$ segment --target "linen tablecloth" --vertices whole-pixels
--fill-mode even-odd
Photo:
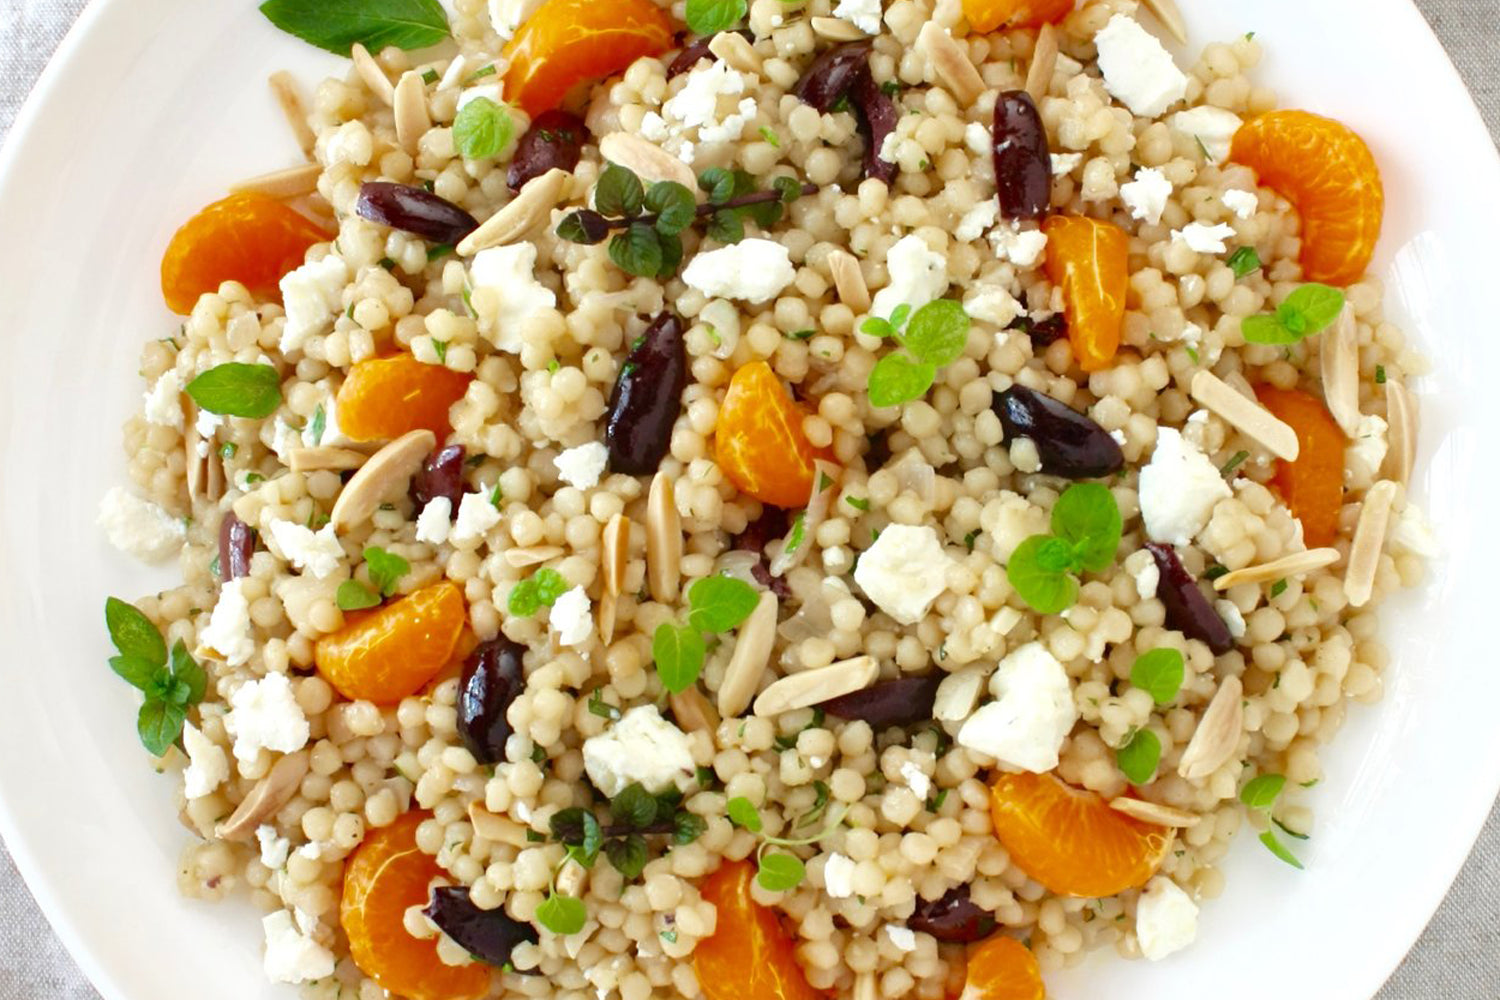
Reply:
[[[1494,1000],[1500,996],[1500,812],[1493,811],[1484,832],[1440,911],[1376,1000]],[[0,1000],[98,1000],[98,996],[53,934],[7,855],[0,849]],[[0,142],[53,50],[84,5],[84,0],[0,0]],[[1500,0],[1415,0],[1443,42],[1476,99],[1492,135],[1500,144]],[[1355,0],[1320,0],[1355,5]]]

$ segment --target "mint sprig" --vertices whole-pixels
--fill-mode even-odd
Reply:
[[[861,332],[872,336],[894,338],[906,351],[883,356],[870,372],[867,388],[871,405],[878,407],[894,406],[920,398],[931,388],[939,368],[952,363],[961,357],[967,345],[970,322],[960,303],[953,300],[941,299],[926,304],[912,314],[908,305],[897,306],[888,320],[872,316],[861,325]]]
[[[354,43],[362,44],[373,53],[390,46],[409,50],[435,45],[450,36],[447,17],[439,0],[267,0],[258,9],[277,27],[315,46],[348,57]]]
[[[508,108],[486,97],[476,97],[465,103],[455,118],[452,129],[455,148],[465,160],[482,160],[496,156],[507,146],[516,133],[515,121]]]
[[[138,608],[111,596],[105,606],[106,625],[112,642],[119,654],[108,661],[116,674],[143,693],[144,701],[138,713],[137,730],[142,744],[154,757],[161,757],[179,738],[190,707],[201,702],[206,691],[207,675],[179,639],[169,652],[159,630]]]
[[[542,607],[549,607],[570,588],[566,580],[556,569],[544,567],[516,585],[511,591],[507,600],[507,609],[510,614],[520,617],[531,617]]]
[[[652,649],[658,675],[664,687],[671,693],[679,693],[694,684],[702,671],[707,651],[704,634],[730,631],[742,624],[759,602],[759,593],[747,583],[724,575],[699,579],[687,590],[689,607],[686,624],[665,622],[658,626],[653,636]]]
[[[1267,820],[1279,827],[1272,814],[1275,805],[1285,787],[1286,778],[1281,774],[1269,773],[1260,775],[1248,782],[1240,793],[1240,798],[1249,810],[1262,814]],[[1267,829],[1259,835],[1258,839],[1278,859],[1301,871],[1305,866],[1280,840],[1273,829]],[[1299,839],[1307,837],[1285,831]]]
[[[283,399],[280,389],[281,378],[277,369],[271,365],[231,362],[208,369],[188,383],[185,390],[199,407],[215,414],[259,419],[268,416],[277,409]]]
[[[1242,320],[1241,329],[1243,337],[1248,343],[1278,345],[1294,344],[1311,335],[1321,332],[1336,320],[1345,303],[1345,294],[1338,289],[1319,283],[1308,283],[1293,291],[1272,313],[1249,316]]]
[[[1058,613],[1076,602],[1079,586],[1077,575],[1086,572],[1101,572],[1113,563],[1122,533],[1123,524],[1118,505],[1109,489],[1098,483],[1077,483],[1070,486],[1054,505],[1051,516],[1052,535],[1032,535],[1016,547],[1007,566],[1007,577],[1011,585],[1028,605],[1042,614]]]
[[[789,850],[771,852],[770,847],[791,848],[815,843],[828,836],[842,824],[848,807],[843,807],[818,831],[807,837],[791,838],[772,836],[764,832],[764,822],[759,811],[748,798],[732,797],[726,803],[726,814],[733,824],[757,836],[762,841],[757,853],[757,881],[766,891],[783,892],[795,888],[806,879],[805,863]],[[829,796],[825,785],[820,791],[820,799],[809,813],[792,824],[792,828],[802,828],[816,821],[826,809]]]

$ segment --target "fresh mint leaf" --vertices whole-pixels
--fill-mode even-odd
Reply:
[[[803,187],[794,177],[780,176],[772,181],[771,188],[779,193],[782,204],[789,205],[793,203],[803,196]]]
[[[702,817],[685,810],[679,810],[673,817],[674,828],[672,836],[672,840],[675,845],[682,846],[696,841],[707,830],[707,821]]]
[[[1255,248],[1251,246],[1241,246],[1230,255],[1226,262],[1237,279],[1243,278],[1261,268],[1262,263]]]
[[[682,185],[671,181],[660,181],[651,185],[644,195],[644,205],[647,210],[657,214],[655,225],[658,232],[663,235],[676,235],[690,226],[696,218],[696,200],[692,192]]]
[[[410,572],[410,565],[407,560],[380,547],[367,547],[363,554],[371,581],[382,597],[389,597],[395,593],[400,579]]]
[[[280,373],[271,365],[231,362],[208,369],[188,383],[186,391],[198,406],[214,414],[251,418],[263,418],[275,411],[282,401]]]
[[[1131,783],[1138,786],[1148,784],[1156,772],[1161,756],[1161,742],[1151,729],[1141,728],[1135,732],[1130,741],[1116,752],[1117,766]]]
[[[335,597],[338,608],[344,611],[353,611],[366,609],[378,606],[381,602],[381,598],[356,580],[345,580],[338,586]]]
[[[544,606],[551,606],[568,588],[567,582],[558,571],[549,567],[544,567],[513,587],[507,600],[507,609],[513,615],[528,618]]]
[[[1345,296],[1340,290],[1318,283],[1308,283],[1293,291],[1272,314],[1260,314],[1244,318],[1241,324],[1242,337],[1249,343],[1278,345],[1293,344],[1326,328],[1335,321],[1345,302]]]
[[[706,193],[710,204],[722,204],[734,196],[735,186],[735,177],[731,171],[722,167],[710,167],[698,175],[698,186]]]
[[[747,10],[746,0],[688,0],[684,14],[684,19],[691,30],[698,35],[708,36],[729,28],[744,18]]]
[[[690,625],[702,632],[725,632],[736,628],[753,612],[759,601],[759,596],[755,589],[743,581],[725,576],[710,576],[694,582],[687,592],[690,608],[688,619]]]
[[[633,782],[620,791],[610,802],[611,815],[616,822],[636,827],[645,827],[657,819],[658,801],[638,783]]]
[[[637,879],[641,874],[649,859],[648,848],[644,837],[638,834],[630,834],[625,837],[611,840],[604,846],[605,853],[611,864],[626,881]]]
[[[766,854],[760,859],[756,881],[767,891],[778,892],[788,891],[801,884],[806,876],[805,866],[799,858],[789,853],[774,852]]]
[[[594,193],[595,209],[607,216],[634,216],[640,213],[644,199],[644,192],[640,178],[629,169],[610,162],[597,182]]]
[[[900,303],[892,311],[889,321],[894,329],[899,330],[904,326],[911,313],[911,305],[904,303]]]
[[[639,277],[656,278],[661,272],[664,258],[661,237],[652,227],[643,223],[634,223],[626,230],[614,236],[609,243],[608,252],[611,259],[620,269]]]
[[[557,235],[564,240],[585,245],[595,245],[607,238],[611,227],[607,219],[598,212],[586,209],[581,209],[568,214],[560,222],[556,228]]]
[[[174,644],[171,651],[171,668],[174,679],[187,687],[186,704],[195,705],[201,701],[206,691],[207,676],[201,665],[190,655],[184,642],[179,639]]]
[[[1286,779],[1282,774],[1262,774],[1247,783],[1240,793],[1240,799],[1250,809],[1260,811],[1269,811],[1284,789]]]
[[[508,108],[486,97],[476,97],[465,103],[456,116],[452,128],[453,140],[456,149],[465,160],[484,160],[498,155],[514,138],[516,129],[515,122]]]
[[[873,316],[866,319],[860,326],[860,332],[878,338],[894,337],[897,332],[888,320]]]
[[[728,800],[726,804],[726,813],[732,823],[753,833],[760,833],[763,829],[763,822],[757,809],[749,799],[742,797],[735,797]]]
[[[675,275],[680,265],[683,255],[683,248],[680,236],[676,234],[659,234],[658,237],[661,248],[662,261],[657,273],[658,280],[664,281]]]
[[[179,736],[186,718],[186,707],[165,699],[148,698],[138,712],[138,735],[144,747],[155,757],[162,757]]]
[[[1007,578],[1011,585],[1029,606],[1042,614],[1055,614],[1069,607],[1076,601],[1079,587],[1077,580],[1064,569],[1070,557],[1067,543],[1046,535],[1034,535],[1024,540],[1013,552],[1007,566]]]
[[[553,892],[535,909],[535,919],[538,924],[550,931],[561,936],[566,936],[576,933],[582,929],[587,919],[587,910],[582,900],[567,896],[562,896]]]
[[[1157,648],[1144,653],[1137,657],[1131,669],[1130,681],[1133,686],[1147,692],[1158,705],[1166,705],[1172,702],[1178,694],[1185,676],[1185,659],[1180,651],[1170,648]]]
[[[680,693],[695,683],[702,669],[706,655],[706,645],[701,633],[695,629],[667,622],[658,626],[653,636],[652,650],[657,672],[665,688],[672,694]]]
[[[712,214],[705,229],[706,236],[727,245],[740,242],[745,234],[743,221],[737,210],[725,209]]]
[[[167,658],[167,648],[159,630],[145,615],[132,605],[111,596],[106,602],[105,613],[106,623],[112,643],[122,656],[135,658],[144,661],[154,667],[158,667],[165,663]]]
[[[109,663],[114,672],[132,686],[144,691],[151,685],[161,669],[161,665],[151,663],[137,656],[120,655],[110,658]]]
[[[1258,314],[1242,318],[1241,333],[1247,343],[1277,345],[1291,344],[1299,341],[1302,336],[1285,330],[1275,315],[1267,314]]]
[[[449,37],[447,17],[439,0],[267,0],[258,8],[276,27],[313,45],[342,56],[348,56],[354,43],[360,43],[374,54],[389,46],[410,50],[432,46]]]
[[[1272,830],[1267,830],[1259,835],[1259,840],[1272,854],[1285,863],[1299,870],[1304,870],[1304,865],[1280,841]]]
[[[927,303],[915,312],[900,339],[904,346],[920,361],[939,367],[950,364],[961,357],[967,345],[970,322],[960,303],[946,298]]]
[[[892,353],[881,358],[871,371],[868,380],[868,394],[871,405],[877,407],[895,406],[921,398],[931,387],[936,376],[935,365],[915,360],[902,353]]]
[[[1101,572],[1113,563],[1122,533],[1122,519],[1118,505],[1109,489],[1098,483],[1074,483],[1060,496],[1051,513],[1051,528],[1055,535],[1072,544],[1079,567],[1090,572]]]

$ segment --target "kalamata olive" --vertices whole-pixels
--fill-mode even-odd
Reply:
[[[902,677],[878,683],[870,687],[823,702],[820,706],[828,713],[846,719],[857,719],[865,721],[876,731],[895,726],[904,726],[930,720],[938,686],[943,676],[939,671],[928,675]]]
[[[356,213],[365,219],[400,230],[438,244],[456,244],[478,226],[478,220],[458,206],[419,187],[389,182],[374,181],[362,183],[356,205]]]
[[[685,384],[687,367],[683,323],[674,313],[664,312],[655,318],[632,347],[621,369],[608,406],[605,435],[612,471],[633,475],[653,474],[668,450],[673,426],[681,410],[681,396]]]
[[[507,718],[507,709],[524,688],[523,655],[526,648],[502,635],[478,646],[463,666],[457,705],[457,726],[460,737],[478,762],[486,764],[496,763],[504,758],[505,745],[513,730]]]
[[[896,165],[879,157],[886,136],[895,129],[899,114],[895,104],[874,80],[868,65],[871,42],[861,41],[842,44],[824,52],[808,67],[793,91],[799,99],[823,113],[830,111],[842,97],[847,97],[858,113],[860,127],[866,141],[864,174],[891,183],[896,175]]]
[[[785,601],[792,595],[785,576],[771,576],[765,549],[767,544],[774,540],[784,537],[789,529],[789,518],[785,509],[766,505],[761,516],[747,525],[744,531],[733,537],[733,549],[753,551],[759,554],[760,560],[751,567],[751,574],[757,582],[771,590],[781,600]]]
[[[971,902],[968,884],[962,884],[950,890],[937,900],[929,901],[919,897],[914,912],[907,920],[908,928],[930,934],[939,941],[950,943],[971,943],[982,939],[992,933],[997,923],[995,916]]]
[[[250,571],[250,563],[255,549],[256,539],[255,532],[230,509],[224,516],[221,522],[218,544],[219,554],[219,572],[222,580],[226,582],[248,575]]]
[[[487,911],[480,908],[471,901],[469,888],[462,886],[443,886],[432,889],[429,905],[422,911],[439,928],[475,958],[498,967],[510,962],[512,949],[519,944],[538,942],[538,933],[533,925],[516,920],[507,915],[502,907]]]
[[[859,68],[868,69],[867,58],[873,44],[868,41],[846,43],[827,50],[816,58],[796,84],[794,95],[823,114],[827,112],[852,88]]]
[[[412,478],[409,494],[418,511],[436,497],[446,497],[451,505],[450,515],[455,517],[464,491],[463,473],[466,454],[465,448],[458,444],[439,449],[428,456],[421,468]]]
[[[519,141],[507,175],[508,187],[517,192],[526,182],[555,168],[572,172],[580,160],[582,147],[589,134],[585,123],[576,116],[560,110],[549,110],[537,117]]]
[[[1051,161],[1046,132],[1032,98],[1025,90],[1003,92],[995,104],[992,134],[994,168],[997,192],[1002,216],[1009,219],[1038,219],[1048,211],[1051,195]]]
[[[991,409],[999,416],[1008,438],[1027,437],[1035,443],[1043,473],[1072,479],[1095,478],[1109,475],[1124,467],[1124,458],[1119,444],[1096,422],[1054,398],[1018,384],[994,396]]]
[[[1045,348],[1060,339],[1067,336],[1068,330],[1064,313],[1059,312],[1045,319],[1034,320],[1027,316],[1018,317],[1007,329],[1017,330],[1026,334],[1035,348]]]
[[[1164,604],[1166,625],[1190,638],[1202,641],[1217,655],[1226,653],[1234,648],[1234,640],[1227,627],[1181,562],[1171,545],[1147,541],[1145,547],[1152,555],[1159,572],[1157,596]]]
[[[896,164],[880,157],[886,137],[894,131],[900,116],[894,101],[875,82],[866,64],[856,72],[850,95],[858,111],[865,135],[864,175],[885,181],[888,185],[894,181],[897,170]]]
[[[700,60],[716,58],[710,49],[710,45],[717,32],[699,38],[680,52],[667,67],[666,78],[670,80],[693,69]],[[748,40],[753,40],[753,36],[748,31],[741,29],[736,32]]]

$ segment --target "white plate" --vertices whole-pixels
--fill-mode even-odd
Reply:
[[[176,858],[189,837],[173,815],[171,782],[153,775],[133,733],[134,695],[108,671],[102,600],[169,584],[109,549],[93,525],[98,497],[124,476],[119,426],[143,391],[134,373],[142,341],[174,332],[157,290],[159,254],[176,225],[238,178],[296,162],[295,146],[267,93],[266,74],[286,66],[312,82],[339,62],[271,29],[248,3],[97,0],[70,35],[21,116],[0,167],[0,327],[5,487],[0,499],[0,624],[10,663],[0,710],[0,828],[23,873],[62,938],[108,1000],[215,995],[220,1000],[291,998],[292,990],[268,986],[259,969],[260,931],[247,903],[219,906],[183,901],[175,887]],[[1389,206],[1376,270],[1390,283],[1389,308],[1432,354],[1437,371],[1422,383],[1423,430],[1419,487],[1449,555],[1436,566],[1434,583],[1385,614],[1395,661],[1379,708],[1354,708],[1312,796],[1319,820],[1299,874],[1242,836],[1227,865],[1228,893],[1203,908],[1199,944],[1164,964],[1125,963],[1103,955],[1051,984],[1055,1000],[1106,995],[1198,1000],[1207,982],[1221,1000],[1278,996],[1357,1000],[1371,997],[1420,932],[1467,853],[1500,784],[1500,675],[1487,640],[1497,533],[1483,515],[1500,490],[1492,382],[1500,361],[1493,325],[1495,239],[1500,232],[1500,164],[1470,99],[1421,17],[1405,0],[1368,0],[1352,18],[1349,3],[1261,0],[1200,0],[1188,5],[1195,44],[1256,30],[1270,54],[1260,73],[1292,104],[1345,119],[1371,141],[1384,172]]]

